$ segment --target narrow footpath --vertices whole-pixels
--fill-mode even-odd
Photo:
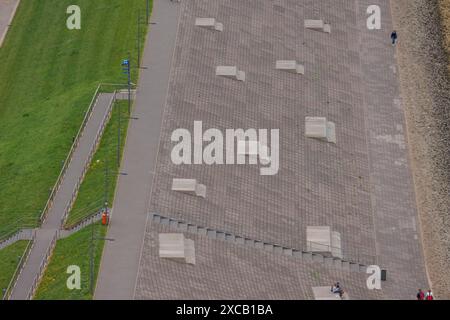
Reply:
[[[176,1],[162,0],[154,0],[150,31],[148,33],[141,71],[132,118],[129,126],[121,171],[127,174],[119,176],[110,225],[107,236],[115,240],[106,242],[102,259],[94,299],[133,299],[138,271],[141,248],[144,239],[149,197],[152,187],[159,145],[161,126],[168,88],[170,72],[174,53],[180,8],[180,4]]]
[[[91,151],[95,146],[95,141],[98,131],[101,126],[106,115],[109,111],[114,94],[109,92],[108,94],[99,94],[97,101],[93,108],[92,113],[84,129],[78,145],[75,149],[73,155],[62,182],[55,196],[54,201],[41,228],[36,230],[36,237],[25,265],[16,282],[10,298],[12,300],[23,300],[28,298],[30,291],[34,284],[36,278],[39,274],[41,264],[49,250],[56,233],[61,229],[61,221],[67,204],[71,198],[77,183],[83,172],[85,164],[89,156]]]

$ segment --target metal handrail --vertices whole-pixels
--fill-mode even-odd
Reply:
[[[76,147],[77,147],[85,127],[92,113],[93,108],[96,102],[101,88],[101,83],[97,87],[88,109],[86,113],[82,123],[72,144],[71,148],[66,158],[62,168],[55,184],[51,192],[48,200],[43,210],[39,219],[39,223],[41,224],[43,223],[50,208],[53,203],[54,198],[61,184],[71,160],[72,160],[72,156]]]
[[[127,89],[128,88],[128,84],[126,83],[117,84],[115,83],[101,83],[102,86],[108,86],[119,87],[123,87]],[[132,83],[131,84],[130,88],[136,89],[137,87],[137,85]]]
[[[2,249],[9,245],[13,244],[14,243],[19,240],[30,240],[30,238],[28,238],[21,236],[24,231],[27,230],[34,232],[30,230],[36,230],[33,228],[24,229],[26,228],[16,231],[18,232],[11,233],[12,235],[0,241],[0,249]]]
[[[74,224],[63,229],[64,230],[70,233],[73,232],[79,231],[79,230],[87,225],[89,225],[94,222],[91,221],[95,220],[98,217],[103,213],[104,209],[102,208],[87,216],[75,224]],[[108,208],[108,212],[109,211],[112,209]]]
[[[64,230],[68,230],[72,228],[78,224],[82,221],[88,216],[92,214],[96,213],[103,208],[105,204],[104,201],[105,201],[104,197],[99,197],[95,202],[91,202],[89,205],[81,207],[75,208],[75,203],[68,213],[68,215],[64,223],[60,228]]]
[[[78,145],[86,125],[92,114],[93,108],[97,102],[100,91],[103,84],[99,84],[95,92],[85,116],[76,136],[59,175],[46,204],[38,221],[41,225],[43,223],[52,204],[55,196],[61,184],[71,160],[75,149]],[[92,160],[94,154],[97,149],[107,123],[112,113],[113,105],[116,100],[116,92],[115,90],[110,102],[108,111],[105,115],[99,128],[96,135],[93,146],[86,161],[81,175],[74,189],[71,199],[66,207],[61,223],[63,224],[68,213],[75,199],[81,184]],[[38,273],[35,277],[26,298],[28,300],[32,298],[35,292],[55,246],[59,231],[57,230],[47,250],[46,254],[41,262]],[[15,280],[8,285],[11,286],[10,291],[14,288]],[[22,261],[20,273],[26,260]],[[93,219],[95,215],[87,218]],[[28,258],[31,247],[30,248],[27,255]],[[33,240],[33,244],[35,235],[34,233]]]
[[[83,121],[77,133],[67,156],[64,162],[63,166],[51,191],[48,199],[42,211],[40,216],[37,221],[37,225],[38,225],[43,223],[47,215],[49,210],[53,203],[54,198],[61,184],[71,160],[75,149],[78,145],[80,139],[83,133],[85,127],[91,115],[99,94],[101,91],[102,86],[120,86],[125,87],[125,84],[103,83],[99,83],[92,98],[88,109],[85,114]],[[131,87],[135,88],[138,86],[134,85]],[[112,91],[115,93],[117,90]],[[36,225],[33,225],[34,228]]]
[[[34,243],[36,237],[36,233],[34,230],[32,239],[29,242],[23,254],[22,255],[18,265],[17,266],[13,275],[4,294],[2,299],[4,300],[8,300],[12,291],[13,288],[19,276],[22,271],[26,261],[27,261]]]
[[[100,127],[97,132],[94,142],[93,146],[86,161],[85,162],[82,173],[79,178],[73,190],[71,198],[67,204],[61,219],[61,226],[63,226],[74,203],[78,194],[79,189],[82,183],[92,161],[93,156],[97,150],[104,131],[109,120],[111,116],[113,108],[113,104],[115,103],[116,99],[116,90],[111,99],[108,110],[103,119]]]
[[[32,229],[36,227],[35,221],[37,221],[33,218],[29,218],[31,219],[26,218],[28,219],[21,219],[10,224],[3,226],[0,230],[0,245],[13,237],[18,234],[24,229]]]
[[[40,281],[46,268],[51,256],[53,252],[54,247],[56,246],[56,242],[58,238],[58,230],[57,230],[54,235],[47,250],[46,254],[39,267],[38,273],[35,277],[32,285],[30,288],[25,300],[31,300],[34,295]]]

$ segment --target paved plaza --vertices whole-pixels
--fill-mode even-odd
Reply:
[[[141,261],[142,266],[136,292],[136,299],[249,299],[253,300],[266,299],[270,300],[275,299],[297,300],[302,299],[314,299],[312,287],[330,287],[334,283],[339,280],[351,299],[381,299],[383,294],[379,291],[369,291],[366,287],[366,273],[353,272],[298,258],[286,256],[254,248],[238,245],[232,245],[220,240],[213,240],[204,236],[186,235],[189,239],[194,239],[196,247],[196,265],[189,265],[158,258],[158,232],[174,232],[172,228],[164,226],[149,224],[145,239],[146,249]]]
[[[395,56],[389,37],[392,28],[389,0],[272,0],[192,0],[172,4],[171,10],[180,10],[173,63],[170,69],[169,90],[165,104],[156,169],[143,185],[153,184],[148,211],[204,227],[221,230],[281,246],[306,250],[306,226],[330,226],[341,234],[343,259],[368,265],[377,264],[387,271],[387,281],[383,281],[381,292],[366,289],[366,274],[359,272],[348,272],[320,262],[307,261],[241,246],[195,234],[186,233],[186,237],[195,241],[196,265],[189,265],[160,259],[158,255],[158,232],[178,232],[148,218],[134,296],[138,299],[231,299],[236,298],[265,299],[314,299],[312,286],[328,286],[338,280],[344,285],[352,299],[414,299],[417,288],[428,288],[423,256],[411,173]],[[175,144],[171,141],[172,132],[179,127],[193,130],[194,121],[203,121],[203,129],[216,128],[222,131],[231,128],[280,129],[280,168],[277,175],[261,177],[258,165],[174,165],[169,157]],[[336,145],[304,137],[306,116],[325,117],[336,124]],[[207,186],[206,199],[171,191],[172,178],[192,178]],[[367,6],[378,4],[384,13],[382,30],[367,30]],[[216,66],[236,66],[247,74],[244,82],[215,76]],[[276,60],[294,60],[305,65],[305,75],[288,73],[275,69]],[[322,19],[331,25],[331,34],[304,29],[304,19]],[[196,17],[210,17],[223,24],[222,32],[195,27]],[[120,245],[121,238],[117,232],[116,244],[107,244],[105,256],[122,256],[125,250],[113,251],[112,247]],[[99,275],[99,284],[122,277],[111,271]],[[125,275],[126,271],[102,261],[103,270],[114,268]],[[120,213],[125,220],[132,214],[139,215],[142,222],[145,212]],[[164,1],[155,1],[155,13],[161,5],[167,9]],[[106,293],[103,298],[113,295],[109,284]],[[111,229],[118,219],[114,212]],[[154,167],[143,162],[146,171]],[[154,13],[156,21],[164,17]]]

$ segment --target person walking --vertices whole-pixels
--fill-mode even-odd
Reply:
[[[423,290],[422,292],[422,289],[418,289],[418,292],[416,296],[417,298],[417,300],[424,300],[424,296],[425,297]]]
[[[395,45],[397,41],[398,38],[397,34],[398,33],[394,30],[391,34],[392,45]]]
[[[331,292],[334,293],[339,293],[340,295],[341,289],[339,282],[336,282],[331,288]]]
[[[434,300],[434,297],[431,290],[428,290],[428,291],[425,297],[425,300]]]

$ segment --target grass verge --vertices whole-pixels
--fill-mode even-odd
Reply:
[[[58,240],[53,254],[35,296],[36,300],[55,300],[68,299],[73,300],[92,299],[90,276],[91,247],[93,249],[94,270],[93,283],[95,287],[104,244],[104,240],[97,239],[106,236],[107,228],[97,223],[83,229],[64,239]],[[103,135],[98,149],[94,155],[91,165],[83,181],[73,207],[66,222],[66,226],[73,225],[95,212],[103,206],[105,197],[111,205],[113,201],[118,176],[119,164],[121,159],[126,138],[126,134],[129,121],[127,110],[127,101],[116,101],[113,112]],[[81,273],[81,290],[69,290],[66,284],[68,277],[67,268],[72,265],[80,266]],[[120,126],[120,145],[118,141],[118,130]],[[117,147],[120,146],[119,156],[117,153]],[[92,241],[92,233],[97,240]],[[119,126],[119,112],[121,121]]]
[[[53,254],[35,296],[36,300],[88,300],[93,298],[90,289],[90,279],[91,243],[92,231],[94,231],[94,238],[105,238],[107,228],[98,223],[86,227],[65,239],[58,240]],[[103,134],[99,147],[94,155],[92,162],[81,185],[77,198],[66,222],[67,227],[73,225],[95,212],[103,206],[106,188],[107,192],[106,197],[111,204],[113,200],[118,175],[117,148],[118,144],[119,112],[121,116],[120,133],[120,160],[122,157],[129,120],[128,116],[127,101],[116,101],[113,112]],[[81,273],[81,290],[68,290],[66,283],[69,276],[66,272],[69,265],[76,265],[80,267]],[[94,243],[94,286],[97,281],[98,270],[105,241],[96,239]],[[104,170],[107,165],[108,171]],[[107,178],[105,185],[105,174]]]
[[[81,186],[73,207],[69,214],[68,218],[65,225],[67,227],[73,226],[88,216],[96,212],[104,206],[105,196],[110,207],[112,204],[119,170],[117,158],[119,111],[121,116],[120,127],[120,155],[119,164],[121,159],[129,121],[127,107],[128,101],[116,101],[112,115],[104,131],[99,147],[94,155],[93,159],[84,179]]]
[[[50,262],[42,279],[35,295],[34,299],[39,300],[85,300],[92,299],[92,295],[90,289],[90,277],[91,271],[90,267],[91,255],[91,248],[93,248],[94,256],[94,289],[97,278],[104,241],[97,239],[105,237],[107,228],[99,223],[96,223],[86,227],[66,238],[58,240]],[[81,289],[68,290],[67,286],[67,279],[71,274],[67,274],[67,268],[72,265],[78,266],[80,270]],[[90,241],[94,232],[94,241]]]
[[[94,238],[105,238],[107,228],[97,223],[86,227],[65,239],[58,240],[49,265],[35,295],[35,299],[42,300],[85,300],[92,299],[90,288],[90,257],[92,231],[94,226]],[[121,116],[120,160],[122,158],[127,129],[129,121],[127,107],[127,101],[116,101],[112,115],[104,131],[99,147],[94,155],[91,165],[80,188],[77,198],[66,222],[67,226],[73,225],[95,212],[103,206],[106,188],[108,203],[112,203],[118,175],[117,148],[118,144],[119,112]],[[65,284],[69,276],[66,272],[69,265],[76,265],[80,267],[81,273],[81,290],[69,290]],[[104,245],[104,240],[94,240],[94,278],[93,282],[95,286],[101,257]],[[107,179],[105,179],[105,172],[108,172]],[[108,171],[104,170],[107,165]]]
[[[20,240],[0,250],[0,291],[0,297],[3,297],[3,292],[7,288],[22,257],[29,242],[30,241],[24,240]]]
[[[137,54],[137,26],[138,8],[145,17],[146,0],[78,0],[77,4],[81,9],[81,30],[68,30],[66,26],[66,8],[74,2],[70,0],[48,0],[44,1],[22,0],[0,53],[0,154],[0,226],[14,225],[18,218],[37,222],[59,173],[97,85],[101,82],[124,83],[126,79],[121,69],[121,62],[130,52],[132,66],[136,66]],[[133,68],[133,83],[137,78],[137,70]],[[141,38],[144,39],[146,28],[143,24]]]

